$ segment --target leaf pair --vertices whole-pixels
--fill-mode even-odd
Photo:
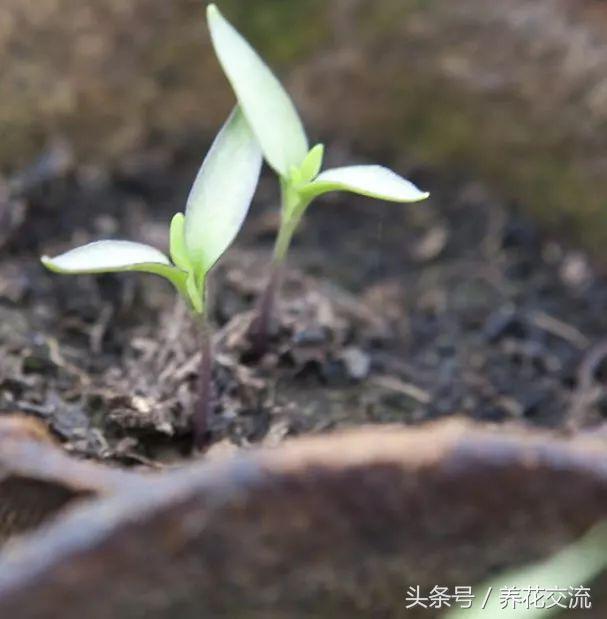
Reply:
[[[171,260],[160,251],[148,245],[127,241],[99,241],[74,249],[54,258],[43,257],[42,262],[47,268],[58,273],[75,274],[136,271],[157,274],[170,280],[196,313],[204,312],[204,293],[206,276],[235,238],[247,214],[259,177],[262,161],[262,156],[258,143],[242,113],[237,106],[216,138],[199,171],[188,198],[185,213],[177,213],[171,222],[170,235],[170,250]]]
[[[179,213],[171,221],[170,242],[171,260],[153,247],[128,241],[98,241],[70,251],[55,258],[43,257],[42,262],[54,272],[70,274],[135,271],[157,274],[171,281],[196,313],[203,313],[206,275],[232,242],[245,218],[258,181],[263,155],[279,176],[284,190],[283,225],[279,238],[286,252],[290,238],[306,208],[313,199],[329,191],[344,190],[389,201],[412,202],[428,197],[408,181],[382,166],[352,166],[320,172],[324,155],[324,146],[318,145],[310,150],[302,123],[290,98],[274,75],[244,38],[226,21],[214,5],[208,7],[209,28],[218,57],[235,91],[239,104],[218,135],[201,167],[188,198],[185,214]]]
[[[378,165],[344,167],[320,173],[324,152],[321,144],[310,150],[307,137],[301,120],[292,101],[275,76],[253,48],[222,15],[213,3],[207,10],[208,23],[215,51],[250,126],[258,140],[266,160],[287,186],[301,196],[301,201],[307,205],[314,198],[331,191],[348,191],[367,196],[395,202],[413,202],[425,199],[429,194],[421,191],[411,183],[388,169]]]

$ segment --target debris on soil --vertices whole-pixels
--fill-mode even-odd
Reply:
[[[591,364],[593,346],[607,334],[607,282],[594,272],[584,255],[542,235],[508,206],[495,201],[482,186],[460,179],[439,181],[426,170],[412,176],[434,192],[429,204],[410,208],[373,204],[360,197],[342,196],[313,207],[295,243],[276,318],[271,349],[260,359],[254,358],[246,335],[257,296],[263,287],[277,222],[274,184],[263,179],[257,204],[236,250],[213,272],[216,362],[211,451],[256,443],[276,444],[288,436],[371,422],[412,424],[459,414],[485,422],[543,426],[567,432],[605,425],[607,395],[604,357]],[[128,236],[166,248],[166,221],[182,207],[197,158],[179,149],[144,153],[114,170],[72,164],[66,155],[51,171],[28,186],[24,218],[0,247],[0,414],[22,413],[43,420],[69,451],[84,457],[148,466],[165,466],[190,455],[192,410],[199,353],[195,328],[167,285],[150,275],[65,278],[44,272],[37,256],[100,236]]]

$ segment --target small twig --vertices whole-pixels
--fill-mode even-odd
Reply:
[[[584,350],[590,346],[590,340],[575,327],[560,320],[541,311],[536,311],[530,317],[531,322],[537,327],[568,342],[577,348]]]
[[[89,344],[91,351],[95,354],[100,354],[101,352],[103,339],[107,331],[108,326],[114,311],[112,304],[105,304],[101,310],[98,319],[90,330],[89,335]]]
[[[79,380],[82,385],[86,386],[90,385],[91,381],[90,377],[88,375],[75,365],[67,361],[63,356],[61,352],[60,347],[56,339],[48,337],[46,341],[49,351],[49,358],[56,366],[61,368],[73,375]]]
[[[575,426],[580,425],[584,411],[595,402],[601,391],[595,385],[595,375],[598,368],[601,363],[607,356],[607,340],[602,340],[589,350],[582,360],[579,367],[577,375],[577,386],[573,394],[571,410],[570,424]]]
[[[377,386],[406,396],[420,403],[420,404],[429,405],[432,400],[430,393],[411,383],[406,383],[396,377],[388,376],[379,376],[372,379],[371,383]]]

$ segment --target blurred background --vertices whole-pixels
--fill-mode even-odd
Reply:
[[[600,254],[607,238],[603,209],[607,186],[605,143],[607,104],[607,8],[598,0],[457,0],[221,0],[220,6],[285,79],[314,138],[339,141],[363,155],[404,152],[419,162],[443,165],[490,181],[492,186],[553,227]],[[205,144],[226,115],[232,98],[210,49],[204,22],[204,2],[197,0],[3,0],[0,9],[0,169],[7,174],[22,169],[54,136],[66,139],[80,161],[123,161],[127,155],[152,144]]]

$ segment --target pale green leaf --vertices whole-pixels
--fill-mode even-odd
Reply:
[[[199,171],[188,198],[185,216],[185,244],[190,262],[196,270],[198,277],[208,272],[232,242],[240,229],[248,211],[258,180],[261,168],[262,158],[258,143],[238,106],[232,114],[216,138]]]
[[[173,218],[170,225],[170,251],[172,262],[184,271],[189,271],[191,267],[185,243],[185,217],[183,213],[176,213]]]
[[[155,248],[144,244],[127,241],[112,240],[94,242],[71,250],[54,258],[46,256],[42,257],[43,264],[55,272],[72,274],[85,273],[95,273],[125,271],[137,269],[143,265],[166,266],[171,267],[169,259],[161,252]]]
[[[326,171],[318,175],[316,179],[302,190],[302,194],[308,197],[315,197],[331,191],[347,191],[387,201],[402,202],[416,202],[427,198],[430,194],[421,191],[412,183],[386,168],[378,165],[365,165],[339,168]]]
[[[304,182],[309,182],[316,178],[321,169],[324,156],[324,144],[318,144],[309,151],[300,168],[301,175]]]
[[[288,175],[291,166],[300,167],[308,152],[308,143],[301,120],[292,101],[278,80],[252,47],[222,15],[214,4],[208,6],[208,23],[213,44],[218,58],[235,92],[239,102],[270,166],[280,175],[284,177]]]
[[[45,267],[54,272],[64,274],[90,274],[114,272],[126,272],[135,271],[155,274],[167,278],[183,295],[184,291],[186,273],[172,266],[168,258],[156,248],[143,244],[129,241],[113,240],[94,242],[71,250],[53,258],[44,255],[41,260]]]

